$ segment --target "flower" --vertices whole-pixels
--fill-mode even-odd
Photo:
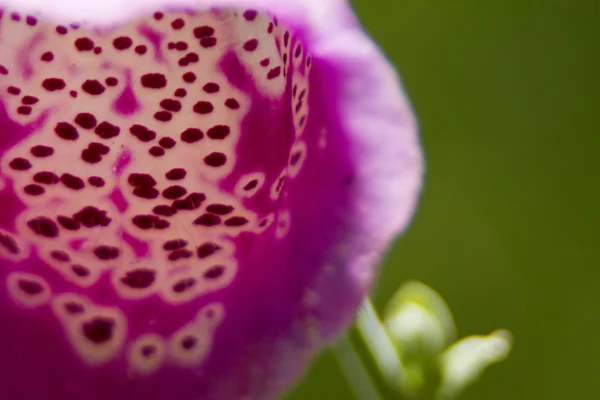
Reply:
[[[393,69],[360,27],[346,1],[338,0],[106,0],[98,3],[75,0],[3,0],[0,24],[1,157],[0,268],[0,392],[5,400],[59,399],[122,400],[269,399],[277,396],[302,373],[311,356],[346,327],[370,284],[383,252],[408,223],[414,211],[421,179],[421,155],[414,118]]]

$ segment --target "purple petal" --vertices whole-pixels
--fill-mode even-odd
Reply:
[[[85,2],[81,1],[7,0],[0,21],[0,166],[1,170],[0,259],[0,397],[12,400],[47,399],[265,399],[277,397],[303,371],[313,354],[347,326],[371,283],[382,254],[413,215],[421,178],[421,157],[414,119],[392,68],[360,28],[345,0],[288,1],[276,0],[165,0]]]

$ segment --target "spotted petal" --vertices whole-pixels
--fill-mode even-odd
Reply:
[[[313,354],[347,326],[372,281],[377,262],[394,237],[407,225],[415,206],[421,175],[421,158],[414,120],[393,69],[362,31],[345,0],[129,0],[84,1],[76,0],[3,0],[0,24],[0,156],[1,180],[0,203],[0,398],[12,400],[53,399],[127,400],[148,399],[266,399],[278,396],[303,370]]]

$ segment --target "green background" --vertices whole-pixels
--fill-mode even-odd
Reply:
[[[484,377],[466,392],[462,399],[600,399],[597,388],[600,353],[600,279],[599,244],[600,169],[596,161],[600,147],[600,56],[600,7],[597,0],[355,0],[354,4],[361,20],[401,72],[420,121],[428,169],[421,205],[412,227],[389,254],[373,297],[380,311],[397,287],[406,279],[418,279],[435,288],[445,297],[454,313],[460,336],[488,333],[498,328],[509,328],[515,335],[515,349],[507,361],[491,368]],[[290,399],[354,399],[330,351],[320,357]]]

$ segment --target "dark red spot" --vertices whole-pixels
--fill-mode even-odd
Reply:
[[[164,109],[168,111],[175,112],[177,112],[181,110],[182,106],[180,101],[173,99],[164,99],[160,102],[160,106]]]
[[[94,115],[90,113],[80,113],[75,117],[74,122],[82,128],[85,129],[92,129],[97,126],[97,121]]]
[[[200,40],[200,45],[204,48],[208,48],[213,47],[216,45],[217,41],[217,39],[213,37],[205,37]]]
[[[157,350],[155,346],[150,345],[146,345],[141,348],[141,352],[144,357],[149,357],[156,353]]]
[[[295,52],[295,56],[296,58],[300,57],[302,52],[302,48],[301,45],[298,45]]]
[[[155,132],[150,130],[144,126],[135,124],[137,125],[130,126],[130,133],[134,136],[139,140],[143,142],[148,142],[153,140],[157,137]]]
[[[159,111],[154,114],[154,118],[159,121],[163,122],[167,122],[171,120],[172,119],[172,115],[170,112],[166,111]]]
[[[187,173],[185,169],[180,168],[176,168],[167,172],[165,175],[168,180],[180,180],[184,179]]]
[[[288,55],[286,54],[284,54],[283,57],[283,61],[284,65],[286,64],[288,59]]]
[[[182,239],[177,239],[175,240],[171,240],[164,243],[163,248],[165,250],[170,251],[182,249],[186,247],[188,243],[188,242]]]
[[[257,11],[255,10],[246,10],[243,15],[245,19],[249,21],[253,21],[256,17],[257,15]]]
[[[239,103],[236,99],[232,98],[230,98],[225,101],[225,106],[231,109],[238,109],[240,108],[240,104]]]
[[[59,229],[57,225],[50,219],[46,217],[38,217],[27,222],[28,227],[35,233],[41,236],[49,238],[53,238],[59,236]]]
[[[88,178],[88,182],[91,186],[96,187],[103,187],[105,184],[105,182],[103,178],[95,176],[93,176]]]
[[[36,145],[30,149],[30,153],[34,156],[40,158],[45,158],[50,156],[54,154],[54,150],[52,147],[41,145]]]
[[[155,12],[154,15],[154,19],[158,21],[163,19],[164,18],[164,14],[161,12]]]
[[[155,271],[149,269],[142,268],[127,272],[121,280],[122,283],[134,289],[145,289],[149,287],[154,283],[155,279]]]
[[[268,58],[266,58],[260,61],[260,65],[264,67],[268,66],[270,63],[270,59]]]
[[[194,143],[202,139],[203,137],[203,133],[200,129],[194,128],[189,128],[182,132],[180,137],[183,142],[190,143]]]
[[[193,256],[193,252],[190,251],[185,249],[179,249],[181,250],[176,250],[171,252],[167,258],[171,261],[177,261],[181,259],[185,259],[190,258]]]
[[[79,134],[77,130],[74,126],[69,123],[65,122],[58,122],[55,127],[54,130],[58,137],[63,138],[61,139],[73,141],[79,138]]]
[[[134,49],[136,53],[142,55],[146,53],[147,51],[147,46],[143,45],[140,45],[136,46],[135,49]]]
[[[226,215],[230,213],[235,209],[233,208],[235,207],[222,204],[212,204],[207,207],[207,211],[214,214],[221,215]]]
[[[95,47],[93,51],[95,55],[101,54],[103,50],[102,47],[98,47],[100,46],[96,47]]]
[[[199,61],[199,57],[197,53],[191,52],[184,57],[184,58],[187,63],[196,63]]]
[[[301,156],[302,156],[302,152],[297,152],[293,154],[290,159],[290,164],[293,166],[295,166],[298,162],[299,161]]]
[[[229,126],[225,125],[218,125],[211,127],[207,132],[207,136],[212,139],[217,140],[221,140],[226,138],[230,134],[230,130]]]
[[[187,95],[187,91],[183,88],[179,88],[175,91],[174,96],[181,98],[186,96]]]
[[[175,200],[180,198],[186,195],[187,194],[187,190],[183,187],[181,186],[175,185],[169,187],[162,192],[163,197],[170,200]]]
[[[106,78],[105,82],[107,86],[112,87],[116,86],[118,83],[118,79],[115,77],[109,77],[107,78]]]
[[[208,114],[212,112],[214,108],[212,104],[212,103],[205,101],[199,101],[194,105],[193,109],[196,113],[204,115],[204,114]]]
[[[46,78],[42,83],[42,87],[46,90],[50,92],[61,90],[65,88],[66,84],[64,80],[59,78]]]
[[[66,252],[58,250],[57,250],[50,252],[50,256],[56,260],[62,262],[68,262],[72,259],[71,258]]]
[[[179,51],[184,51],[188,49],[188,45],[187,43],[182,41],[177,41],[179,42],[175,43],[175,49]]]
[[[270,70],[267,75],[267,79],[271,80],[277,78],[281,73],[281,67],[278,66]]]
[[[159,140],[159,145],[164,148],[166,149],[170,149],[174,147],[176,144],[175,140],[169,137],[164,137]]]
[[[195,347],[197,343],[197,339],[196,338],[191,336],[188,336],[184,338],[181,343],[182,348],[186,350],[190,350],[194,348]]]
[[[26,159],[25,158],[17,157],[12,160],[9,164],[10,167],[15,170],[22,171],[29,170],[32,166],[30,162]]]
[[[7,92],[12,95],[19,95],[21,93],[21,89],[13,86],[9,86],[7,89]]]
[[[63,216],[59,216],[58,215],[57,220],[61,226],[65,229],[72,231],[75,231],[80,229],[80,223],[69,217]]]
[[[36,18],[32,16],[27,16],[26,18],[26,22],[29,26],[33,26],[37,25],[37,21],[38,22]]]
[[[98,163],[102,161],[102,155],[95,152],[94,152],[89,149],[83,149],[81,153],[81,159],[88,163],[93,164],[94,164]]]
[[[258,46],[258,40],[256,39],[250,39],[244,43],[243,48],[247,51],[251,52],[255,51]]]
[[[24,192],[29,195],[34,196],[39,196],[45,193],[45,189],[43,187],[36,184],[29,184],[24,187]]]
[[[311,57],[309,57],[311,56],[307,57],[306,61],[306,65],[308,68],[311,64]]]
[[[226,157],[223,153],[217,152],[213,152],[204,158],[204,161],[206,165],[213,167],[218,167],[222,166],[226,163],[227,159]]]
[[[151,187],[145,186],[141,186],[143,187],[137,187],[133,190],[133,194],[138,197],[146,199],[154,199],[158,197],[159,195],[159,191]]]
[[[55,28],[56,32],[61,35],[66,35],[67,33],[67,28],[63,26],[60,25]]]
[[[94,42],[90,39],[86,37],[82,37],[75,40],[74,44],[77,49],[82,52],[87,51],[92,51],[94,48]]]
[[[198,39],[206,38],[214,35],[215,29],[209,26],[201,26],[199,27],[194,28],[193,32],[195,37]]]
[[[180,18],[178,18],[173,21],[172,21],[171,25],[173,29],[178,30],[183,28],[185,24],[184,20]]]
[[[121,51],[129,48],[132,46],[133,42],[131,38],[127,36],[120,36],[122,37],[115,38],[113,41],[113,45],[116,49]]]
[[[90,271],[85,267],[81,265],[76,264],[71,266],[71,269],[75,275],[81,278],[84,278],[90,275]]]
[[[183,80],[187,83],[191,83],[195,82],[197,78],[194,72],[186,72],[182,77]]]
[[[95,96],[100,95],[105,91],[105,87],[97,80],[86,80],[82,85],[82,90],[91,95]]]
[[[210,227],[218,225],[221,223],[221,218],[218,216],[214,214],[206,213],[194,220],[194,225],[205,226]]]
[[[267,30],[270,35],[273,32],[274,28],[274,27],[273,23],[269,23],[268,30]]]
[[[14,238],[10,236],[6,235],[0,233],[0,245],[2,245],[6,250],[12,254],[17,255],[20,251],[20,250]]]
[[[276,189],[279,193],[283,187],[283,185],[285,181],[285,177],[283,177],[279,179]]]
[[[201,259],[206,258],[212,255],[223,248],[216,244],[211,242],[207,242],[198,247],[197,252],[197,256]]]
[[[65,310],[70,314],[79,314],[83,312],[84,311],[84,307],[80,304],[72,302],[70,302],[65,304]]]
[[[23,105],[31,105],[35,104],[40,100],[37,98],[32,96],[26,95],[28,96],[24,96],[21,101]]]
[[[164,74],[158,73],[150,73],[142,76],[141,79],[142,86],[153,89],[157,89],[164,88],[167,84],[167,80]]]
[[[197,210],[201,206],[202,202],[206,200],[206,196],[201,193],[192,193],[184,199],[177,200],[172,203],[172,207],[178,210],[190,210],[188,211]]]
[[[153,146],[153,147],[149,149],[148,153],[154,157],[161,157],[165,155],[165,150],[161,147],[157,146]]]
[[[60,180],[58,176],[54,173],[50,171],[43,171],[35,174],[33,177],[34,182],[48,185],[57,184]]]
[[[67,173],[65,173],[61,175],[60,179],[63,184],[67,187],[74,190],[79,190],[84,189],[85,185],[84,181],[80,178],[74,175]]]
[[[98,259],[106,261],[107,260],[112,260],[118,258],[120,253],[119,249],[115,247],[102,245],[104,246],[99,246],[94,249],[94,253]]]
[[[249,191],[257,187],[258,183],[258,180],[252,180],[243,188],[245,191]]]
[[[153,177],[149,174],[137,173],[131,173],[128,178],[128,182],[131,186],[138,187],[154,187],[157,183]]]
[[[102,226],[103,227],[109,226],[112,220],[107,217],[107,211],[104,211],[92,206],[87,206],[82,209],[77,213],[73,215],[73,219],[77,221],[86,227],[90,228]]]
[[[290,36],[289,32],[286,31],[284,35],[284,46],[287,47],[289,43]]]
[[[228,219],[224,222],[224,225],[230,227],[238,227],[246,225],[248,222],[247,218],[237,216],[236,217],[232,217]]]
[[[105,139],[110,139],[119,135],[120,133],[120,127],[112,124],[106,121],[103,121],[96,127],[94,131],[100,138]]]
[[[77,98],[78,94],[76,91],[72,90],[70,92],[70,96],[74,98]]]
[[[177,211],[176,209],[170,206],[164,205],[160,205],[153,208],[153,213],[162,216],[169,217],[174,215],[178,212]]]
[[[203,90],[207,93],[215,93],[219,92],[220,88],[218,84],[216,83],[211,82],[209,83],[208,83],[203,86]]]
[[[48,51],[48,52],[43,53],[40,58],[41,60],[45,62],[49,62],[53,61],[54,57],[54,55],[52,52]]]
[[[28,295],[32,296],[37,295],[43,292],[43,286],[38,282],[32,281],[30,280],[20,279],[18,283],[19,289]]]
[[[218,265],[220,266],[215,266],[211,268],[203,274],[204,278],[209,280],[216,279],[223,275],[225,268],[226,267]]]
[[[176,293],[181,293],[191,288],[196,284],[196,280],[192,278],[186,278],[181,280],[174,285],[173,286],[173,291]]]
[[[132,223],[139,228],[144,230],[148,230],[154,228],[154,224],[159,219],[155,216],[151,215],[136,215],[136,216],[132,218]]]
[[[30,115],[32,111],[32,107],[28,106],[19,106],[17,109],[17,113],[21,115]]]
[[[107,342],[112,339],[113,331],[116,323],[113,319],[102,317],[97,317],[83,324],[82,331],[85,337],[91,342],[98,344],[102,344]]]
[[[301,128],[304,124],[306,120],[306,116],[302,116],[299,121],[299,125]]]

